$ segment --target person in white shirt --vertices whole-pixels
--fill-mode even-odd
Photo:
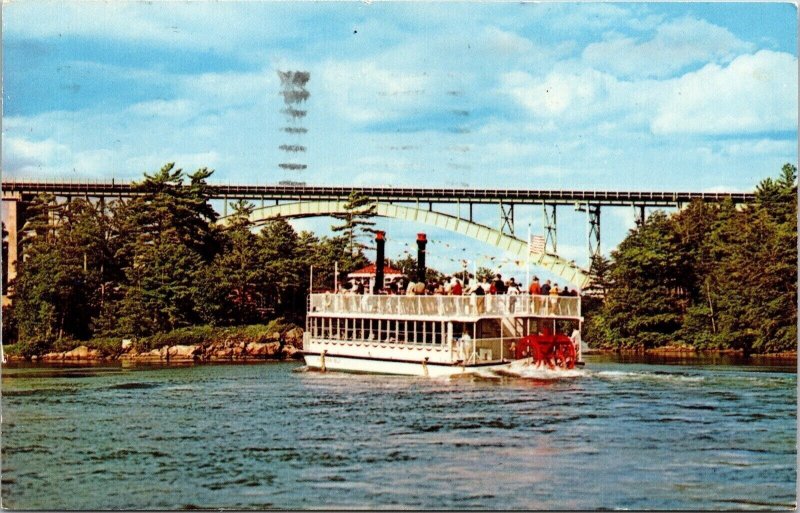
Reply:
[[[462,336],[460,340],[459,346],[461,359],[465,362],[471,357],[472,353],[472,340],[468,332],[465,331]]]

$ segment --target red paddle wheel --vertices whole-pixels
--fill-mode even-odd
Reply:
[[[554,335],[545,333],[526,336],[520,340],[516,347],[516,359],[531,357],[534,364],[540,365],[544,365],[551,369],[574,369],[576,362],[576,350],[572,341],[565,334],[558,334]]]

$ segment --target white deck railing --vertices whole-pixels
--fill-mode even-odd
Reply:
[[[526,295],[446,296],[360,295],[323,293],[325,294],[311,294],[309,298],[309,313],[352,314],[399,315],[435,317],[470,316],[515,316],[558,317],[576,318],[581,316],[580,297],[558,296],[532,296]]]

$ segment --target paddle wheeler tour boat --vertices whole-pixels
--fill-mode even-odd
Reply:
[[[386,295],[378,284],[384,284],[383,272],[385,233],[379,231],[376,236],[377,252],[374,287],[364,294],[310,293],[302,353],[309,369],[424,376],[451,376],[484,370],[501,371],[524,364],[556,369],[570,369],[581,364],[580,333],[582,322],[579,297],[512,295]],[[426,234],[418,234],[418,255],[417,280],[424,280]]]

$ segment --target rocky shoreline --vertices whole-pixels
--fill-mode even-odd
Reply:
[[[105,354],[99,350],[82,345],[68,351],[48,353],[32,357],[30,361],[45,363],[87,362],[100,361],[114,361],[150,363],[230,362],[241,361],[276,360],[297,359],[301,357],[303,333],[302,329],[294,328],[281,335],[277,333],[269,335],[267,342],[252,342],[232,340],[225,340],[193,345],[172,345],[146,351],[137,350],[136,346],[129,341],[122,341],[118,352],[111,354]],[[22,356],[14,355],[6,355],[9,362],[22,362],[27,360]]]
[[[45,363],[61,363],[119,361],[134,363],[181,363],[267,361],[298,359],[302,357],[303,329],[295,328],[282,334],[272,333],[267,336],[265,342],[254,342],[229,339],[199,344],[185,345],[170,345],[150,350],[140,351],[130,341],[122,341],[118,351],[110,354],[82,345],[68,351],[52,352],[32,357],[30,361]],[[650,349],[613,349],[591,348],[585,355],[601,354],[644,355],[684,358],[726,356],[743,356],[742,350],[728,349],[698,350],[689,346],[678,346],[673,345]],[[751,357],[778,359],[797,359],[797,351],[766,354],[752,354]],[[6,354],[8,362],[22,362],[27,360],[22,356]]]

